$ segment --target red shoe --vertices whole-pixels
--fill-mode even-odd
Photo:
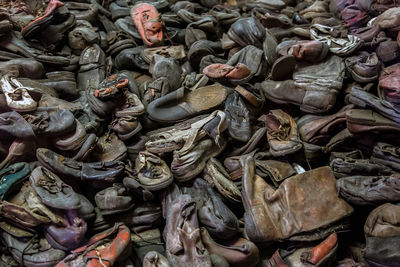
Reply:
[[[154,6],[147,3],[141,3],[132,7],[131,12],[131,16],[135,25],[138,30],[141,37],[144,43],[150,46],[160,45],[163,41],[163,23],[160,15]]]
[[[226,64],[222,64],[216,63],[217,64],[212,64],[203,69],[203,73],[207,76],[212,79],[219,80],[240,80],[246,78],[249,74],[250,76],[250,71],[246,65],[241,63],[239,63],[235,66],[231,66]]]
[[[50,22],[53,18],[53,14],[55,10],[59,7],[64,6],[64,4],[58,0],[50,0],[47,6],[43,15],[37,18],[26,25],[21,31],[21,32],[24,37],[24,38],[28,38],[33,32],[36,32],[37,28],[49,24]]]
[[[86,245],[70,252],[72,253],[62,261],[57,264],[56,267],[65,267],[78,266],[97,267],[112,266],[116,263],[125,260],[129,255],[131,247],[131,237],[129,228],[123,224],[117,223],[113,227],[94,236],[88,241]]]

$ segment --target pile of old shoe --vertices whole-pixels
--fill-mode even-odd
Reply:
[[[333,266],[348,267],[400,267],[400,0],[202,0],[198,1],[160,0],[43,0],[0,0],[0,243],[0,266],[58,267],[89,266],[201,267],[252,266],[282,267]]]

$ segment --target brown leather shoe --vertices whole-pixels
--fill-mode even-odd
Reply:
[[[228,262],[232,267],[245,266],[253,267],[259,262],[260,258],[259,251],[256,245],[252,242],[244,238],[239,237],[230,241],[227,241],[220,243],[215,242],[211,237],[208,232],[204,227],[200,227],[201,238],[207,250],[211,253],[217,254],[223,256]]]
[[[329,167],[322,167],[288,178],[275,190],[265,182],[262,178],[255,174],[255,163],[253,158],[248,157],[245,163],[243,180],[242,197],[245,210],[245,231],[250,240],[254,242],[262,242],[282,240],[290,238],[300,240],[315,240],[327,236],[336,227],[341,227],[337,224],[340,219],[348,216],[353,212],[353,208],[337,196],[336,181]],[[297,199],[303,199],[301,206],[296,207]],[[307,205],[311,209],[304,209],[304,203],[308,203]],[[316,229],[321,229],[316,236],[315,233]],[[318,199],[321,201],[314,201]]]
[[[300,138],[296,123],[290,115],[286,113],[281,110],[271,110],[269,114],[261,117],[258,119],[264,122],[267,129],[267,136],[271,154],[276,157],[282,156],[294,153],[299,150],[303,147]]]

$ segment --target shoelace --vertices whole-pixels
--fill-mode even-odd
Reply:
[[[64,184],[59,185],[58,183],[57,185],[56,179],[45,169],[43,169],[43,174],[46,175],[47,179],[40,179],[37,184],[51,193],[56,193],[61,192]]]
[[[21,254],[20,261],[20,266],[23,267],[24,265],[24,260],[23,258],[25,254],[26,250],[30,249],[33,245],[33,248],[39,248],[40,246],[37,233],[28,241],[28,242],[26,246],[23,250]]]
[[[98,249],[96,247],[95,249],[97,257],[98,256],[100,264],[103,266],[101,267],[107,267],[103,262],[101,256],[101,255]]]
[[[23,115],[23,117],[27,122],[38,127],[38,128],[43,129],[47,128],[49,124],[48,123],[49,116],[47,115],[41,114],[38,116],[33,115],[29,114],[27,114]]]
[[[280,125],[278,129],[269,132],[271,136],[272,136],[280,141],[285,141],[289,135],[290,128],[289,127],[285,127],[285,125]]]

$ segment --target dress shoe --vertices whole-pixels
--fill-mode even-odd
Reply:
[[[375,131],[380,132],[396,132],[400,130],[399,125],[395,122],[387,118],[382,116],[376,112],[370,110],[364,109],[353,109],[346,112],[347,127],[351,133],[358,133]]]
[[[148,139],[146,143],[146,149],[150,152],[159,154],[181,149],[187,144],[186,147],[190,147],[195,142],[207,136],[207,135],[211,137],[210,131],[207,131],[209,127],[213,128],[213,137],[215,142],[217,143],[220,136],[223,131],[226,130],[225,113],[220,111],[216,111],[209,115],[200,115],[169,127],[163,128],[153,131],[147,133]]]
[[[394,173],[392,169],[384,165],[378,163],[374,163],[371,159],[356,159],[348,157],[337,157],[330,161],[330,166],[332,169],[336,178],[339,178],[349,176],[354,176],[358,175],[363,176],[373,176],[390,175]]]
[[[127,153],[127,149],[124,143],[113,133],[109,135],[107,133],[100,137],[97,141],[89,155],[92,161],[103,162],[110,162],[115,161],[122,160],[126,157]]]
[[[45,108],[41,108],[32,113],[23,115],[24,119],[30,124],[35,134],[41,136],[55,137],[60,136],[73,131],[76,129],[76,122],[74,117],[72,113],[68,110]]]
[[[171,92],[166,95],[155,100],[147,106],[147,111],[149,118],[155,121],[166,123],[174,123],[200,114],[214,109],[220,105],[226,98],[228,94],[228,89],[220,84],[214,84],[198,88],[197,90],[185,93],[185,88],[183,87]],[[207,99],[207,101],[202,101],[203,99]]]
[[[350,73],[354,80],[363,83],[370,82],[374,81],[378,79],[379,73],[381,68],[381,64],[376,54],[374,53],[369,54],[369,53],[362,51],[355,56],[347,58],[345,61],[347,69]]]
[[[346,111],[354,107],[354,105],[347,105],[337,112],[331,115],[322,116],[306,114],[296,121],[297,123],[301,139],[305,142],[320,145],[327,143],[333,135],[345,127],[346,119]]]
[[[324,43],[317,41],[303,41],[289,40],[280,43],[276,48],[278,53],[283,56],[288,55],[292,55],[298,60],[303,60],[311,62],[318,62],[324,59],[329,51],[329,46]]]
[[[144,152],[139,152],[138,156],[136,160],[134,173],[137,178],[135,177],[142,186],[147,189],[151,191],[156,191],[167,187],[173,182],[173,177],[171,172],[167,164],[159,157],[147,151],[142,151]]]
[[[314,114],[322,113],[332,109],[336,101],[336,96],[342,87],[344,68],[345,68],[342,58],[335,56],[333,56],[320,63],[297,69],[293,75],[293,80],[275,81],[266,80],[260,84],[266,98],[276,103],[283,104],[293,104],[299,106],[302,111]],[[323,76],[319,75],[323,73]],[[308,85],[313,84],[313,86]]]
[[[349,97],[349,101],[359,107],[364,108],[369,107],[376,111],[380,114],[398,123],[400,122],[400,111],[397,110],[396,106],[389,102],[385,100],[383,100],[372,94],[362,90],[356,88],[352,88]]]
[[[117,214],[113,214],[113,216],[105,216],[105,220],[112,222],[122,222],[129,227],[134,231],[140,233],[146,230],[153,229],[161,224],[162,220],[161,207],[159,203],[153,202],[140,203],[139,205],[137,202],[130,212],[126,212]]]
[[[25,139],[32,139],[36,136],[31,126],[18,112],[12,111],[13,112],[0,113],[0,139],[11,139],[15,137]]]
[[[43,64],[32,58],[16,58],[5,61],[1,61],[0,64],[0,70],[2,73],[6,73],[10,71],[17,71],[18,73],[18,77],[24,77],[32,79],[39,79],[43,77],[45,73],[45,70]]]
[[[54,14],[57,8],[64,6],[65,5],[61,2],[57,0],[50,0],[48,4],[43,15],[38,17],[34,20],[29,23],[23,28],[21,32],[24,37],[25,38],[29,38],[37,32],[41,30],[42,30],[54,20]]]
[[[75,131],[63,136],[54,138],[52,141],[53,145],[58,149],[65,151],[75,151],[81,148],[84,143],[87,139],[88,135],[87,135],[84,127],[80,122],[76,120],[76,127]]]
[[[231,137],[235,140],[242,142],[246,142],[250,139],[252,134],[251,132],[249,112],[244,102],[237,92],[229,95],[226,100],[225,105],[225,111],[227,118],[226,117],[228,128],[228,132]]]
[[[85,221],[80,218],[75,216],[71,216],[70,223],[72,224],[65,227],[61,227],[57,225],[53,224],[47,225],[44,228],[45,234],[44,234],[47,240],[51,245],[52,247],[66,251],[70,251],[78,247],[83,240],[87,230],[87,225]]]

